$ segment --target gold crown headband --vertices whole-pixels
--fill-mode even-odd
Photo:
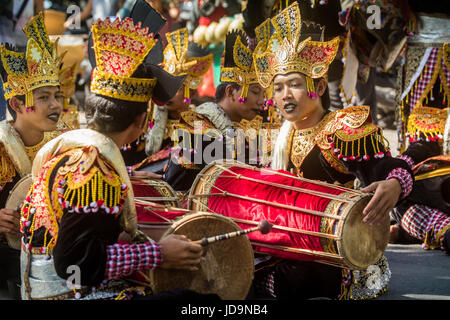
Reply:
[[[245,34],[239,30],[233,30],[226,35],[226,44],[224,53],[225,59],[224,63],[221,68],[220,79],[221,82],[232,82],[236,83],[242,87],[241,95],[239,100],[243,104],[247,98],[248,89],[251,84],[258,83],[258,80],[253,65],[253,53],[241,40],[245,38]],[[226,61],[227,59],[232,61]]]
[[[56,86],[60,84],[59,81],[58,73],[62,57],[58,57],[57,52],[57,42],[53,43],[50,40],[44,23],[42,11],[37,16],[33,17],[25,26],[23,30],[28,38],[26,52],[17,52],[8,49],[2,44],[0,51],[3,66],[8,75],[7,80],[4,84],[5,99],[20,95],[25,95],[27,108],[34,105],[33,96],[33,90],[46,86]]]
[[[60,85],[60,89],[64,97],[64,109],[67,109],[70,98],[75,94],[76,84],[75,86],[77,62],[75,63],[70,66],[63,68],[60,69],[59,73]]]
[[[209,70],[213,60],[213,54],[197,57],[191,57],[187,58],[188,50],[188,33],[187,28],[182,28],[166,34],[168,44],[164,51],[164,69],[173,75],[188,75],[184,81],[184,102],[190,102],[190,89],[197,89],[200,85],[202,81],[201,77]]]
[[[293,72],[300,72],[306,76],[308,95],[313,98],[317,97],[315,91],[313,79],[317,79],[325,76],[331,63],[334,59],[337,53],[339,44],[339,36],[327,42],[321,41],[312,41],[310,37],[300,42],[301,28],[301,16],[297,2],[292,4],[270,20],[275,30],[271,37],[268,33],[270,29],[266,26],[269,24],[269,19],[256,29],[256,34],[267,41],[259,41],[254,53],[254,61],[258,82],[265,88],[270,88],[274,77],[279,74],[287,74]]]
[[[146,102],[150,100],[152,96],[153,89],[156,84],[156,79],[135,78],[131,76],[137,68],[144,60],[156,42],[152,33],[148,34],[148,27],[141,28],[141,23],[134,25],[132,18],[125,18],[124,20],[116,19],[112,22],[107,18],[103,21],[99,19],[92,27],[96,63],[96,67],[93,71],[91,86],[91,91],[105,96],[127,101]]]

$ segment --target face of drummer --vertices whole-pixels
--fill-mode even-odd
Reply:
[[[242,92],[242,86],[236,90],[232,90],[230,96],[232,102],[235,119],[231,119],[238,122],[243,119],[250,121],[254,119],[259,113],[264,104],[265,90],[258,84],[251,84],[249,87],[246,100],[242,104],[239,100]]]
[[[277,106],[286,120],[293,122],[296,129],[301,129],[313,126],[321,119],[325,111],[320,98],[325,92],[327,85],[326,81],[322,79],[315,85],[316,93],[319,97],[315,98],[308,97],[305,74],[297,73],[291,73],[286,75],[277,75],[274,79],[274,101]]]
[[[189,102],[185,102],[184,99],[184,90],[185,86],[183,84],[178,90],[174,97],[167,102],[164,106],[164,108],[168,110],[171,116],[174,117],[179,118],[180,114],[185,111],[189,111]],[[190,96],[191,98],[196,95],[196,90],[190,89]]]
[[[25,100],[17,97],[12,97],[9,101],[9,105],[16,114],[16,123],[33,131],[46,132],[55,130],[57,126],[57,123],[63,110],[63,104],[64,98],[58,86],[46,86],[33,90],[33,106],[25,106]]]

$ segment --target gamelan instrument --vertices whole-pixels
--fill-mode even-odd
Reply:
[[[185,212],[175,210],[180,207],[180,201],[179,197],[169,184],[162,180],[158,179],[131,179],[136,209],[138,225],[138,229],[152,238],[153,240],[158,241],[161,236],[172,224],[174,219],[185,214]],[[172,208],[171,210],[167,210],[167,207]]]
[[[271,234],[252,233],[248,235],[255,251],[282,258],[312,261],[359,270],[363,270],[377,261],[382,255],[388,243],[389,233],[389,216],[385,218],[380,226],[371,226],[363,222],[363,210],[373,195],[340,186],[296,176],[286,171],[258,168],[240,163],[217,161],[207,166],[199,173],[190,190],[188,208],[192,210],[211,212],[229,217],[244,230],[264,219],[273,224]]]
[[[5,205],[6,209],[16,210],[20,212],[20,209],[32,184],[32,178],[31,174],[23,177],[19,180],[11,190]],[[16,236],[9,234],[5,234],[8,244],[12,248],[17,249],[15,250],[20,250],[21,246],[21,239],[22,235],[20,234]]]
[[[203,255],[205,259],[201,262],[197,271],[192,271],[156,268],[147,274],[140,273],[151,287],[154,293],[180,288],[188,289],[205,294],[216,294],[223,300],[238,300],[245,299],[252,283],[254,271],[254,257],[252,247],[248,238],[242,235],[249,233],[240,228],[235,222],[224,216],[203,212],[187,213],[174,222],[163,235],[162,238],[171,234],[184,235],[194,242],[203,245]],[[258,231],[267,232],[271,229],[269,223],[264,223],[250,231]],[[180,210],[186,212],[192,212],[185,209]]]

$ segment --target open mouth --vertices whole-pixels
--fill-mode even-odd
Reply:
[[[60,113],[55,113],[57,112],[53,113],[52,113],[47,116],[47,118],[55,122],[58,122],[60,115]]]
[[[292,103],[288,103],[284,105],[283,108],[286,113],[290,113],[294,111],[296,109],[297,105]]]

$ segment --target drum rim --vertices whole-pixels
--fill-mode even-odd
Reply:
[[[228,161],[224,159],[225,160],[217,160],[213,161],[204,167],[196,176],[193,182],[189,191],[188,199],[188,203],[187,205],[188,209],[193,210],[204,211],[204,209],[202,208],[196,208],[195,203],[194,205],[193,200],[192,196],[193,196],[196,189],[201,180],[202,176],[203,175],[214,167],[219,164],[225,166],[231,167],[236,166],[240,166],[249,168],[250,167],[255,168],[251,166],[237,161]]]
[[[30,181],[29,185],[27,189],[29,190],[33,183],[33,179],[32,174],[26,174],[25,176],[21,177],[21,178],[13,187],[9,192],[8,198],[7,199],[5,203],[5,208],[7,209],[11,209],[16,210],[17,206],[14,208],[10,208],[12,207],[11,202],[12,196],[25,182],[26,181]],[[5,234],[6,240],[7,238],[8,245],[12,248],[20,250],[20,244],[22,237],[21,233],[19,236],[13,236],[9,234]],[[22,197],[21,204],[24,201],[28,193],[28,191],[23,194],[23,199]]]
[[[138,179],[133,179],[131,180],[131,184],[133,184],[133,180],[136,181],[154,181],[160,183],[170,191],[168,192],[171,192],[174,199],[169,202],[174,202],[176,203],[176,207],[181,207],[181,204],[179,199],[175,191],[171,186],[170,184],[169,184],[165,181],[161,179],[151,178],[140,178]]]
[[[355,270],[365,270],[369,266],[376,263],[380,259],[384,252],[388,244],[388,236],[386,239],[384,244],[384,248],[376,258],[374,257],[372,262],[366,265],[357,265],[348,259],[348,255],[346,255],[346,250],[344,247],[344,230],[347,225],[348,220],[350,213],[353,208],[358,202],[362,201],[371,197],[371,194],[363,194],[354,198],[354,201],[351,206],[348,204],[341,215],[345,218],[340,221],[337,227],[337,232],[340,239],[336,241],[337,250],[339,254],[342,258],[345,266],[350,269]]]
[[[177,227],[189,220],[198,218],[199,217],[214,217],[220,220],[228,222],[238,230],[242,230],[237,223],[236,223],[231,219],[225,216],[209,212],[198,211],[198,212],[187,214],[180,219],[176,221],[165,231],[161,237],[161,239],[171,234],[173,234]],[[254,251],[250,241],[246,235],[244,235],[238,238],[247,239],[246,243],[248,248],[249,256],[251,256],[251,270],[248,285],[245,296],[243,296],[240,298],[234,298],[237,300],[243,300],[247,296],[253,282],[255,269],[254,268]],[[150,275],[152,290],[157,291],[157,280],[155,274],[155,270],[151,270]]]

